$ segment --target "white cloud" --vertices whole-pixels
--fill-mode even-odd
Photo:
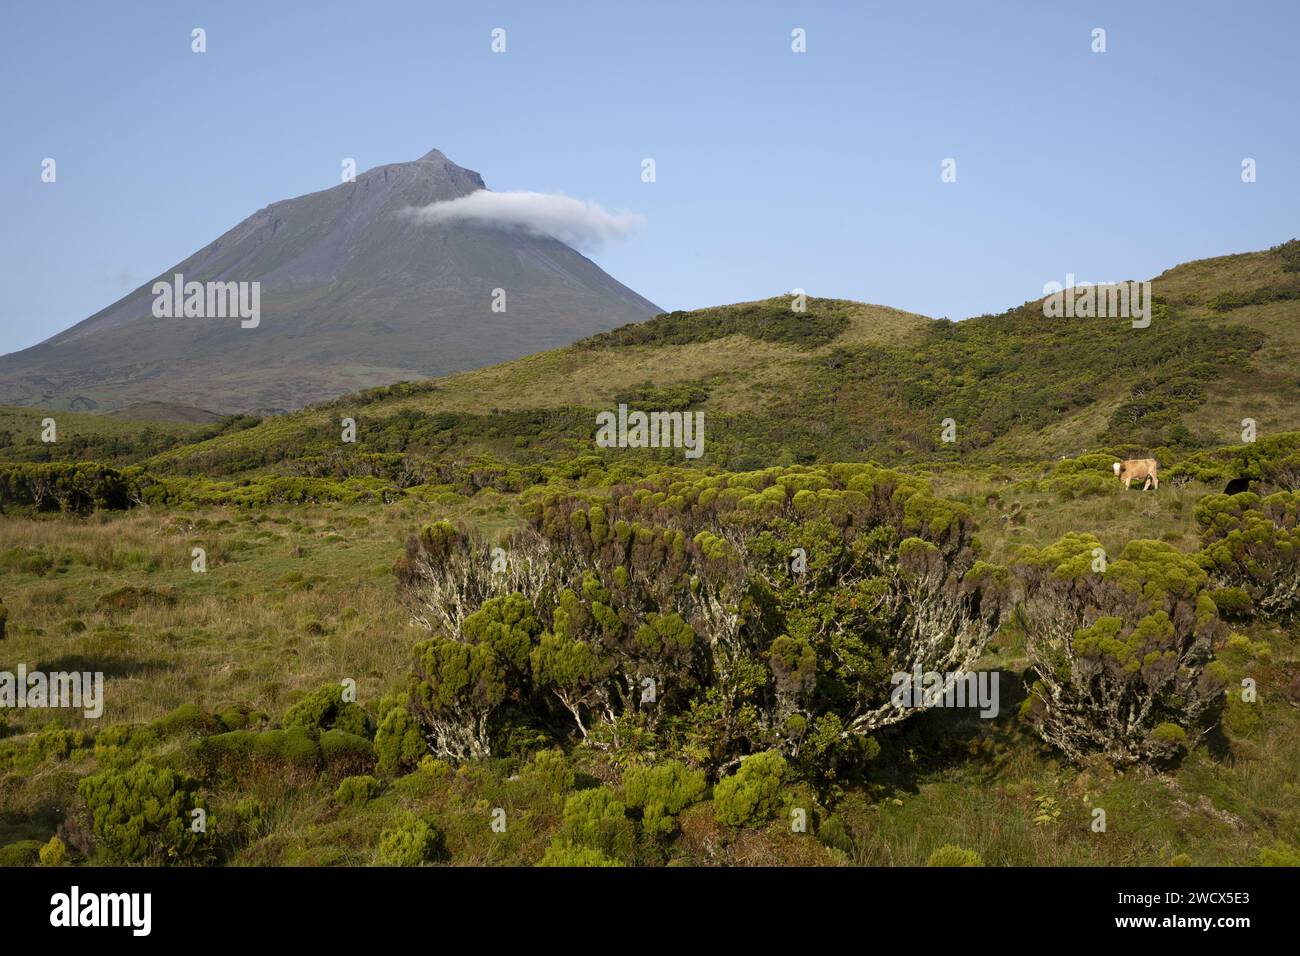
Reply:
[[[593,202],[577,200],[566,196],[522,191],[500,192],[480,190],[463,197],[407,210],[408,214],[425,223],[464,221],[501,228],[516,229],[557,239],[575,248],[594,248],[607,241],[627,236],[645,221],[639,216],[625,212],[609,212]]]

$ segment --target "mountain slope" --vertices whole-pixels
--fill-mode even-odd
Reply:
[[[1254,419],[1260,437],[1300,430],[1300,242],[1270,250],[1190,262],[1153,279],[1157,308],[1150,328],[1136,330],[1124,319],[1048,319],[1040,301],[955,323],[856,302],[810,298],[807,313],[792,313],[787,297],[666,315],[595,336],[566,347],[448,377],[356,393],[253,425],[248,420],[221,425],[213,437],[131,456],[163,473],[222,476],[268,472],[287,474],[385,474],[397,458],[465,465],[481,457],[506,465],[540,466],[579,458],[611,464],[651,459],[683,463],[680,450],[599,449],[594,444],[595,414],[624,402],[648,410],[698,409],[706,414],[706,450],[692,465],[751,468],[783,463],[872,459],[892,463],[1031,463],[1101,449],[1174,461],[1202,448],[1238,444],[1244,419]],[[0,457],[50,461],[69,456],[57,446],[42,446],[30,423],[21,425]],[[84,444],[87,457],[118,458],[121,441]],[[356,444],[340,444],[340,420],[349,416],[359,424]],[[956,423],[956,443],[941,441],[944,418]]]
[[[349,455],[377,452],[466,461],[475,454],[527,465],[577,456],[682,458],[680,453],[603,450],[594,447],[594,413],[625,401],[649,410],[689,407],[706,412],[707,448],[699,464],[737,468],[796,462],[872,459],[891,462],[1043,460],[1103,447],[1165,453],[1239,443],[1243,418],[1253,418],[1261,435],[1300,429],[1300,301],[1289,297],[1296,277],[1289,269],[1297,246],[1207,260],[1173,268],[1152,281],[1157,311],[1150,328],[1137,330],[1125,319],[1048,319],[1039,302],[953,324],[862,303],[810,298],[807,313],[793,313],[786,298],[667,315],[542,354],[422,384],[350,396],[161,455],[158,466],[194,474],[222,474],[264,469],[297,473],[302,459],[325,457],[345,473]],[[339,446],[339,418],[357,418],[358,444]],[[941,441],[942,421],[956,422],[957,442]]]
[[[261,282],[261,320],[257,328],[242,328],[238,318],[154,318],[152,280],[88,319],[31,349],[0,358],[0,403],[78,410],[111,410],[141,402],[177,403],[220,412],[291,409],[364,387],[452,373],[563,345],[586,335],[652,316],[658,309],[562,242],[525,232],[460,223],[428,224],[402,214],[409,208],[461,197],[486,187],[478,174],[460,167],[435,150],[418,160],[370,169],[351,183],[267,206],[159,277],[166,280]],[[505,289],[507,312],[491,312],[493,289]]]

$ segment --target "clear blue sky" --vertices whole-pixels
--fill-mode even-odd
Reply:
[[[766,297],[795,287],[959,319],[1037,298],[1048,280],[1147,278],[1183,260],[1262,248],[1300,234],[1299,3],[1287,2],[826,2],[485,3],[43,2],[7,3],[0,45],[0,280],[0,353],[26,347],[80,320],[177,262],[265,204],[337,184],[341,159],[354,156],[360,168],[416,158],[434,147],[483,176],[490,188],[559,192],[644,216],[641,231],[591,256],[613,275],[667,309]],[[190,30],[207,29],[208,53],[190,53]],[[58,183],[40,183],[42,158],[57,159]],[[1258,160],[1258,183],[1241,183],[1242,158]],[[641,183],[641,158],[657,159],[658,182]],[[508,30],[505,55],[488,49],[494,26]],[[807,30],[808,53],[791,53],[790,31]],[[1092,28],[1107,30],[1107,53],[1090,52]],[[957,183],[940,182],[940,162],[957,159]]]

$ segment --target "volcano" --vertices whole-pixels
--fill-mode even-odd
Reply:
[[[287,411],[366,387],[446,375],[557,347],[596,333],[651,317],[661,311],[560,240],[528,230],[462,220],[433,223],[409,211],[486,189],[483,178],[434,150],[415,161],[379,166],[333,188],[272,204],[250,216],[205,247],[89,318],[36,346],[0,358],[0,404],[107,412],[145,404],[222,413]],[[255,289],[260,319],[186,315],[182,308],[160,317],[156,287],[182,287],[178,278],[208,288]]]

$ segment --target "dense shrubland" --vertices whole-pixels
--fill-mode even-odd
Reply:
[[[1172,464],[1167,473],[1170,480],[1178,484],[1193,480],[1222,485],[1232,479],[1243,478],[1260,485],[1264,490],[1281,491],[1300,491],[1300,431],[1260,437],[1258,441],[1197,452]]]
[[[793,298],[788,296],[754,302],[685,312],[677,311],[660,315],[646,322],[628,325],[596,335],[577,343],[576,348],[595,348],[646,345],[677,345],[711,341],[734,335],[742,335],[761,340],[810,348],[826,344],[838,337],[849,325],[849,314],[858,304],[849,301],[817,298],[807,298],[805,311],[797,312],[792,308]]]
[[[0,464],[0,506],[29,507],[38,511],[52,510],[80,514],[103,508],[118,509],[127,508],[139,500],[138,487],[129,474],[103,464],[91,462],[51,463]]]
[[[737,765],[746,754],[774,750],[829,778],[840,761],[860,758],[875,746],[870,733],[901,720],[910,710],[890,703],[890,676],[897,672],[967,670],[978,660],[997,621],[1000,583],[995,569],[978,561],[970,517],[961,508],[931,496],[923,482],[867,464],[700,478],[678,473],[590,496],[546,495],[533,503],[529,525],[506,541],[496,571],[485,543],[446,523],[430,526],[412,540],[398,570],[402,600],[433,637],[417,648],[409,699],[434,754],[453,759],[488,756],[514,720],[531,720],[613,753],[660,755],[670,752],[715,775]]]
[[[1205,496],[1197,506],[1196,517],[1203,528],[1202,564],[1222,587],[1244,594],[1249,602],[1237,604],[1237,611],[1252,609],[1263,618],[1289,624],[1300,612],[1300,491],[1277,492],[1264,498],[1249,492],[1231,496],[1220,494]]]
[[[1071,534],[1048,548],[1022,550],[1014,564],[1020,592],[1016,616],[1026,635],[1026,648],[1037,678],[1023,711],[1044,740],[1078,761],[1096,751],[1118,765],[1176,756],[1204,729],[1203,718],[1222,701],[1227,673],[1212,663],[1214,640],[1220,630],[1217,609],[1206,588],[1208,577],[1193,558],[1160,541],[1132,541],[1116,559],[1108,562],[1098,540],[1090,535]]]
[[[1286,619],[1300,591],[1295,496],[1208,496],[1196,514],[1206,528],[1204,551],[1189,555],[1164,542],[1135,540],[1111,557],[1090,534],[1069,534],[1049,547],[1020,549],[1006,570],[980,561],[970,518],[961,506],[934,497],[922,481],[866,464],[699,477],[682,470],[594,494],[540,493],[533,497],[527,526],[504,539],[494,558],[491,543],[446,522],[428,526],[412,540],[397,570],[402,601],[431,639],[419,646],[409,685],[409,710],[391,709],[389,718],[413,763],[416,728],[433,754],[452,760],[487,758],[523,727],[629,760],[674,758],[717,779],[751,753],[783,755],[801,778],[825,784],[876,753],[874,734],[911,712],[889,701],[890,676],[896,672],[970,670],[1003,620],[1024,643],[1032,686],[1020,713],[1045,742],[1077,762],[1099,753],[1116,765],[1176,759],[1212,727],[1228,684],[1225,670],[1212,659],[1225,633],[1219,613]],[[1054,482],[1102,470],[1108,455],[1061,469]]]
[[[39,440],[37,433],[29,427],[27,434],[15,433],[12,427],[0,429],[0,459],[23,462],[87,461],[107,461],[119,466],[136,463],[164,452],[225,435],[231,435],[258,425],[262,419],[252,415],[230,415],[208,425],[198,426],[183,426],[166,423],[140,426],[140,431],[126,431],[131,426],[120,422],[114,430],[101,433],[90,431],[76,431],[59,439],[57,443],[49,443]],[[50,413],[60,422],[59,413]]]
[[[838,421],[821,435],[824,453],[847,456],[865,444],[899,449],[900,454],[947,452],[939,442],[938,420],[947,417],[958,423],[961,452],[968,455],[1014,433],[1039,429],[1124,390],[1125,397],[1100,435],[1086,437],[1086,444],[1165,444],[1174,425],[1204,401],[1204,383],[1245,368],[1266,339],[1254,329],[1182,317],[1160,323],[1160,334],[1146,335],[1115,319],[1045,319],[1038,304],[1029,304],[999,315],[958,323],[934,323],[916,342],[884,347],[844,347],[810,363],[810,383],[772,421],[787,430],[809,416],[796,406],[810,395],[834,395]],[[1169,307],[1157,302],[1157,312]]]

